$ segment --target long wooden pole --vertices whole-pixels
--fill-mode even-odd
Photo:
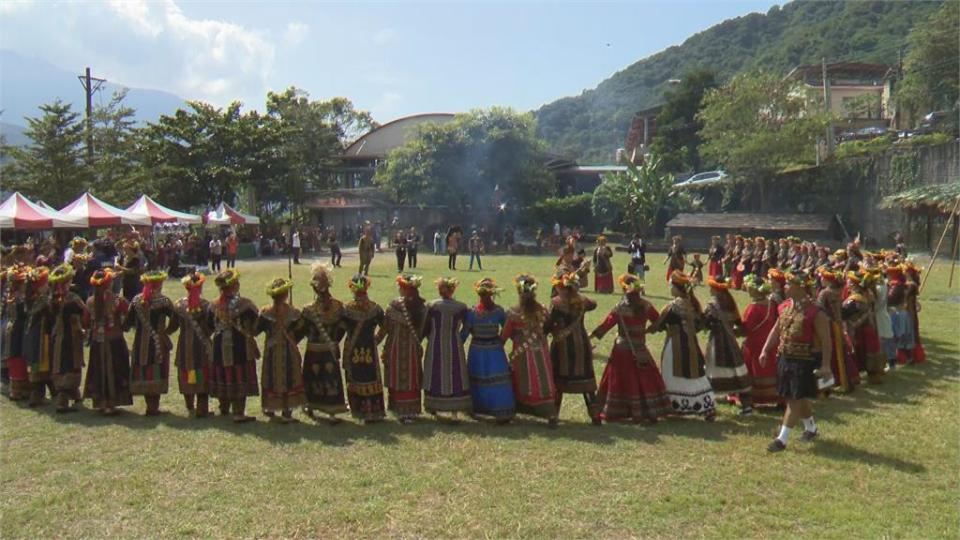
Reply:
[[[952,288],[952,283],[957,260],[957,253],[960,248],[960,234],[957,234],[957,221],[958,217],[951,216],[950,222],[954,225],[954,244],[951,259],[951,267],[948,285],[948,288]]]
[[[960,197],[958,197],[956,202],[948,217],[944,230],[940,238],[931,260],[930,266],[927,270],[926,274],[923,278],[919,288],[918,293],[922,292],[923,288],[928,280],[934,265],[947,232],[952,224],[953,218],[957,214],[958,208],[960,205]]]

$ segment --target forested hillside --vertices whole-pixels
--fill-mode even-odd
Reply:
[[[617,148],[623,146],[630,120],[635,111],[659,104],[668,79],[678,78],[691,69],[706,67],[716,71],[721,82],[738,72],[753,69],[763,69],[785,74],[796,65],[820,62],[822,57],[829,61],[854,61],[896,63],[900,47],[905,45],[907,35],[915,23],[922,21],[941,4],[937,1],[894,2],[795,1],[782,7],[774,7],[765,14],[756,13],[726,21],[689,38],[685,42],[637,62],[578,96],[563,98],[536,110],[539,134],[549,142],[553,150],[584,163],[611,162]]]

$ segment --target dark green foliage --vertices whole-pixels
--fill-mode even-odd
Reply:
[[[566,197],[549,197],[537,202],[528,208],[522,215],[528,224],[548,226],[555,222],[574,226],[578,225],[585,226],[587,230],[594,230],[591,209],[593,193],[583,193]]]
[[[668,80],[699,68],[708,67],[716,72],[719,82],[725,82],[738,72],[760,69],[783,76],[798,65],[841,60],[895,64],[899,47],[904,44],[911,29],[939,8],[941,2],[883,2],[795,1],[783,7],[774,7],[765,15],[756,13],[728,20],[689,38],[682,45],[672,47],[635,63],[579,96],[564,98],[543,106],[537,113],[539,134],[548,141],[552,150],[585,163],[607,163],[613,160],[615,150],[623,145],[634,112],[663,103]]]
[[[668,172],[697,171],[705,170],[699,150],[702,140],[698,132],[702,127],[702,123],[697,116],[703,97],[707,91],[717,86],[715,73],[707,68],[685,73],[677,88],[669,90],[666,94],[666,103],[657,118],[657,133],[652,142],[652,150],[662,157],[664,170]]]

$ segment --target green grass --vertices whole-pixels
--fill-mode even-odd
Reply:
[[[958,479],[958,340],[960,292],[946,288],[948,265],[940,261],[923,295],[922,327],[929,358],[925,365],[896,370],[881,387],[863,386],[853,394],[816,403],[816,414],[823,436],[813,445],[794,441],[788,452],[768,456],[764,448],[780,422],[772,412],[741,419],[725,404],[715,425],[695,419],[668,420],[651,427],[624,425],[590,426],[580,399],[566,399],[559,429],[549,430],[540,421],[521,419],[507,427],[469,421],[451,426],[425,419],[409,427],[390,421],[366,427],[350,421],[335,427],[308,422],[290,427],[261,421],[239,426],[222,417],[203,420],[187,418],[174,381],[162,405],[173,414],[144,418],[142,401],[117,418],[103,418],[89,411],[58,417],[49,406],[35,410],[0,400],[0,535],[4,537],[334,537],[338,536],[467,537],[790,537],[957,537]],[[485,273],[460,271],[459,300],[473,302],[471,283],[485,274],[495,277],[506,289],[500,302],[508,306],[517,300],[509,281],[519,271],[531,271],[545,280],[552,268],[553,257],[489,257]],[[275,275],[286,275],[286,262],[241,263],[243,293],[265,304],[264,284]],[[382,305],[395,295],[393,255],[386,252],[375,259],[371,296]],[[434,297],[433,278],[445,273],[446,258],[422,255],[423,296]],[[654,255],[647,293],[658,307],[667,301],[660,255]],[[295,267],[295,304],[309,301],[308,265]],[[619,297],[589,293],[601,306],[586,318],[590,329]],[[345,257],[349,269],[336,271],[335,293],[342,299],[349,297],[346,282],[357,260]],[[609,335],[597,349],[598,378],[613,338]],[[658,358],[663,335],[654,335],[649,346]],[[166,293],[179,297],[180,285],[169,281]],[[619,271],[626,263],[623,253],[613,259]],[[747,299],[737,292],[742,309]]]

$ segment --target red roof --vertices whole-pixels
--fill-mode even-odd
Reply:
[[[47,209],[32,202],[18,192],[16,192],[0,205],[0,228],[27,229],[76,228],[84,228],[88,225],[83,219],[72,219],[63,215],[56,211]]]
[[[142,195],[136,202],[126,209],[126,211],[139,216],[148,218],[155,224],[162,223],[201,224],[201,217],[196,215],[185,213],[170,209],[161,205],[146,195]]]
[[[89,227],[107,227],[125,225],[151,226],[152,222],[149,217],[138,216],[103,202],[88,192],[82,195],[76,200],[61,210],[64,215],[87,220]]]

